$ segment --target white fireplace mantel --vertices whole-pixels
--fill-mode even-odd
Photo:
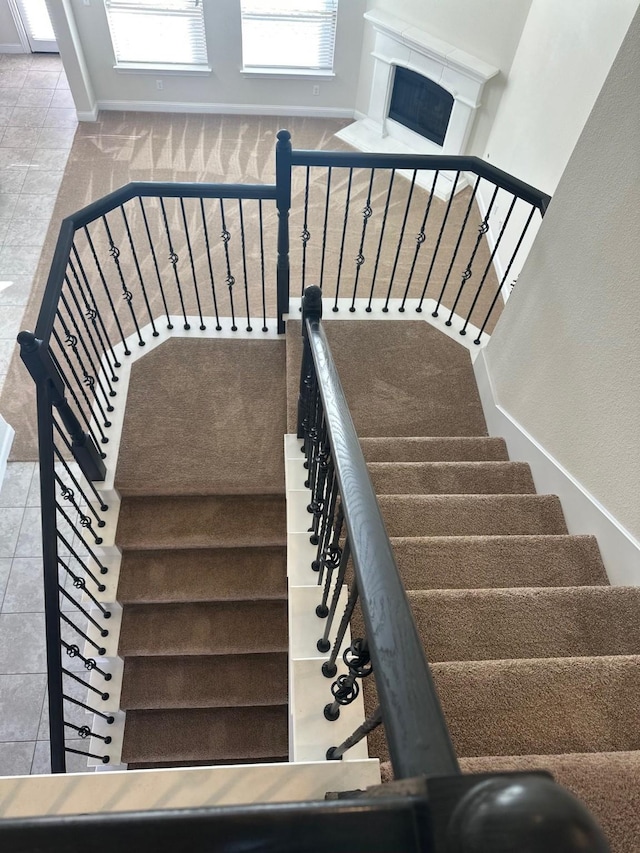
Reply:
[[[466,147],[476,113],[481,104],[482,91],[486,82],[499,73],[499,69],[460,49],[392,15],[379,11],[366,12],[364,17],[374,28],[376,35],[372,55],[375,60],[371,83],[367,116],[336,134],[342,139],[360,150],[392,153],[461,155],[466,153]],[[448,91],[454,97],[453,106],[443,146],[431,141],[388,117],[394,74],[396,65],[407,68],[433,81]],[[447,195],[446,186],[441,186],[438,195]]]

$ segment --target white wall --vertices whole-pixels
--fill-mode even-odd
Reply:
[[[533,0],[484,153],[486,160],[552,195],[638,6],[638,0],[584,0],[569,2],[553,0]]]
[[[499,403],[633,535],[640,538],[640,443],[637,436],[640,419],[640,345],[639,341],[640,291],[637,278],[640,267],[639,216],[637,202],[640,171],[640,16],[638,12],[567,165],[515,291],[486,350],[488,368]]]
[[[242,68],[240,7],[239,0],[207,0],[204,4],[209,56],[212,73],[205,76],[120,72],[113,70],[114,59],[103,0],[91,0],[88,6],[81,0],[70,0],[84,52],[93,90],[100,107],[137,108],[146,104],[159,110],[170,109],[172,105],[183,104],[202,112],[222,104],[256,106],[268,111],[269,107],[304,107],[307,113],[352,115],[356,94],[363,26],[364,0],[343,0],[339,7],[334,78],[277,79],[249,77],[240,73]],[[157,91],[156,81],[160,77],[163,81],[163,91]],[[319,85],[321,91],[317,97],[312,94],[313,85]]]
[[[17,52],[21,53],[26,52],[20,40],[14,19],[9,7],[7,0],[0,0],[0,53]]]
[[[367,10],[381,10],[400,18],[432,35],[450,43],[501,69],[501,73],[485,86],[482,101],[468,145],[468,153],[482,155],[506,80],[532,0],[367,0]],[[373,60],[370,54],[373,48],[373,28],[366,24],[357,101],[356,106],[359,112],[366,113],[373,70]]]

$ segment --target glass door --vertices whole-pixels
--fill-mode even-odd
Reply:
[[[59,52],[45,0],[16,0],[16,5],[26,33],[30,48],[32,52]]]

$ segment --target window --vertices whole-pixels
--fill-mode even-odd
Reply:
[[[105,0],[107,14],[117,65],[130,63],[169,66],[207,66],[207,54],[203,12],[203,0]]]
[[[338,0],[241,0],[243,63],[245,70],[259,69],[306,70],[322,72],[332,72],[333,63]]]

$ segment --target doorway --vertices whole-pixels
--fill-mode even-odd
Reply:
[[[28,45],[30,52],[37,53],[45,52],[52,53],[58,53],[58,48],[53,28],[45,0],[10,0],[10,4],[13,8],[14,16],[18,17],[26,38],[25,49]]]

